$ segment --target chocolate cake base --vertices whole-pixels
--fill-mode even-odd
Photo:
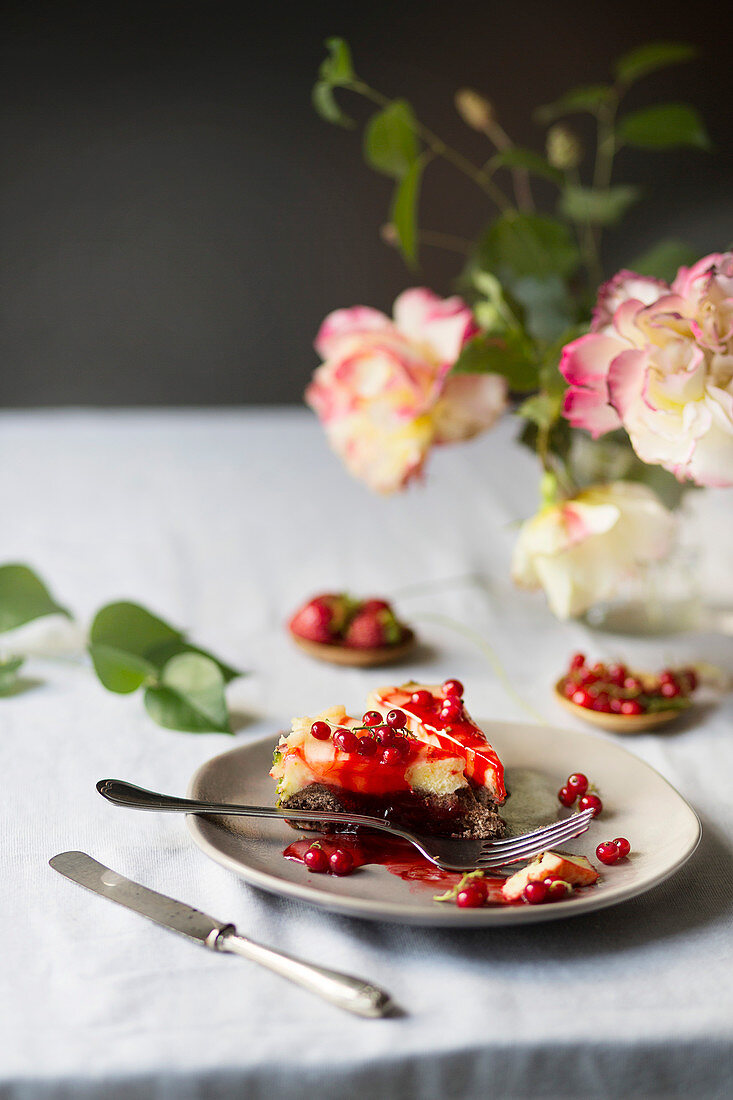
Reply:
[[[485,788],[464,787],[450,795],[439,796],[405,792],[378,798],[358,794],[324,784],[311,784],[280,803],[280,810],[309,809],[361,814],[384,819],[418,833],[464,839],[497,839],[506,836],[506,825],[497,811],[496,804]],[[289,823],[296,827],[327,833],[354,830],[350,825],[306,822],[298,823],[294,820]]]

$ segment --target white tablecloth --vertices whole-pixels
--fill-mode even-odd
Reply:
[[[533,510],[536,479],[532,458],[510,443],[509,423],[474,443],[435,455],[427,487],[387,501],[374,498],[345,475],[307,412],[250,411],[36,412],[0,415],[0,561],[30,561],[84,624],[100,604],[124,596],[146,604],[251,674],[228,691],[240,727],[235,738],[165,732],[145,716],[140,697],[106,694],[85,666],[29,660],[27,691],[0,700],[2,839],[0,1095],[5,1098],[68,1097],[279,1097],[717,1097],[731,1094],[733,1019],[732,867],[733,833],[731,702],[670,735],[639,736],[630,747],[664,774],[700,812],[706,832],[699,853],[673,880],[626,904],[575,920],[493,931],[440,931],[350,920],[259,892],[209,860],[194,846],[181,817],[114,811],[94,791],[100,776],[123,776],[151,788],[182,793],[198,764],[235,744],[276,728],[291,715],[339,701],[359,706],[374,674],[316,665],[291,647],[282,622],[303,597],[323,588],[396,595],[404,615],[436,611],[471,626],[495,645],[518,692],[553,722],[565,722],[547,688],[572,649],[585,648],[600,657],[618,652],[619,642],[552,619],[541,597],[513,591],[506,576],[516,521]],[[86,850],[115,869],[234,923],[256,939],[375,980],[391,990],[408,1014],[400,1019],[366,1022],[346,1015],[247,962],[206,952],[65,881],[46,866],[50,855],[70,848]],[[433,650],[403,670],[419,679],[460,675],[474,713],[521,719],[526,716],[497,681],[477,647],[447,628],[425,622],[419,629]],[[730,587],[731,495],[709,493],[695,501],[707,539],[702,573],[712,592]],[[692,635],[622,644],[627,658],[649,664],[703,657],[733,668],[732,640]],[[51,621],[30,631],[28,646],[66,645],[69,628]],[[491,578],[490,594],[460,581],[409,594],[408,586],[477,574]]]

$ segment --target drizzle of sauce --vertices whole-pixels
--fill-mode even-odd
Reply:
[[[486,786],[487,776],[491,773],[493,781],[491,785],[498,802],[505,800],[504,769],[498,756],[480,729],[466,716],[447,722],[440,719],[440,707],[444,697],[434,697],[433,703],[424,706],[414,703],[406,692],[397,690],[384,695],[378,694],[381,704],[397,706],[419,721],[427,731],[435,736],[442,748],[464,756],[466,763],[465,775],[479,785]]]
[[[363,834],[363,836],[343,835],[336,837],[320,836],[316,839],[328,857],[338,848],[348,850],[352,856],[355,868],[370,864],[382,865],[391,874],[419,887],[428,886],[434,892],[445,891],[457,885],[463,877],[461,873],[442,870],[418,854],[408,842],[393,837]],[[483,879],[488,888],[487,905],[517,905],[504,900],[501,889],[504,878],[487,878]],[[310,838],[296,841],[288,846],[283,853],[286,858],[304,865],[305,853],[315,841]]]

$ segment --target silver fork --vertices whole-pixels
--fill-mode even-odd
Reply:
[[[442,869],[454,871],[489,870],[527,859],[546,849],[580,835],[588,829],[594,813],[588,809],[521,836],[496,841],[452,839],[417,834],[384,820],[356,814],[294,809],[285,812],[276,808],[212,802],[173,797],[150,791],[120,780],[107,779],[98,781],[96,786],[100,794],[115,805],[151,811],[244,816],[285,820],[295,823],[307,821],[358,825],[381,831],[408,841],[427,859]]]

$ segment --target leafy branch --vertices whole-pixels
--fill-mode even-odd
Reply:
[[[100,683],[108,690],[122,695],[144,688],[144,707],[155,722],[167,728],[190,732],[232,732],[224,691],[225,685],[242,674],[211,653],[191,643],[184,633],[135,603],[124,601],[107,604],[97,612],[91,625],[87,650]],[[41,579],[24,564],[0,565],[0,634],[47,615],[62,614],[71,619],[71,614],[54,599]],[[25,660],[24,656],[13,654],[0,661],[0,694],[8,694],[17,682],[18,673]]]
[[[419,230],[418,221],[421,181],[427,166],[438,157],[447,161],[481,190],[495,208],[488,225],[469,249],[459,289],[471,301],[482,332],[465,346],[453,369],[458,373],[491,373],[503,375],[514,394],[523,397],[518,411],[526,423],[520,439],[536,450],[544,471],[543,494],[572,493],[578,484],[573,468],[574,436],[562,414],[565,383],[557,367],[562,347],[581,333],[598,285],[603,281],[602,232],[619,224],[643,193],[635,184],[614,182],[615,157],[627,146],[655,152],[681,146],[704,151],[711,146],[701,117],[690,105],[669,103],[621,113],[625,95],[636,82],[664,68],[694,59],[695,49],[683,43],[657,42],[634,49],[616,61],[610,82],[573,88],[535,112],[535,121],[545,128],[544,153],[517,146],[501,125],[492,102],[475,90],[462,88],[455,94],[456,111],[467,126],[484,135],[494,150],[479,166],[418,119],[406,98],[390,98],[370,86],[355,72],[349,47],[343,39],[330,38],[313,93],[314,106],[327,121],[352,129],[357,123],[342,111],[335,94],[343,90],[359,95],[379,108],[365,123],[363,149],[367,165],[396,181],[383,239],[398,246],[410,268],[417,266],[420,242],[464,253],[466,245],[447,233]],[[683,242],[667,240],[627,264],[639,273],[669,280],[680,265],[693,259]],[[575,114],[590,114],[595,120],[595,142],[586,167],[581,143],[565,120]],[[552,187],[557,195],[552,213],[537,211],[531,179]],[[511,201],[500,178],[506,172],[515,198]]]

